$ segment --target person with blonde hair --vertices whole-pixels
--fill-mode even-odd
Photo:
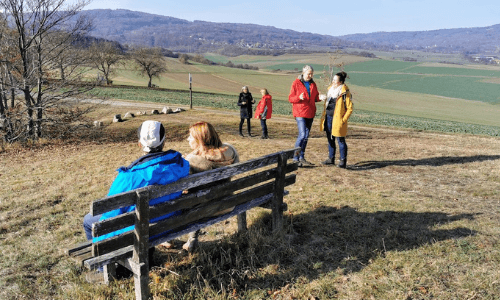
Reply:
[[[324,104],[324,111],[323,111],[320,123],[320,129],[326,132],[328,143],[328,147],[329,155],[328,159],[322,162],[323,165],[335,165],[335,153],[336,151],[335,140],[337,140],[339,147],[340,157],[338,167],[342,168],[346,168],[347,160],[347,152],[348,148],[345,139],[347,134],[348,120],[353,111],[352,95],[348,87],[345,83],[345,79],[347,78],[347,74],[343,71],[336,74],[333,79],[331,84],[328,89],[327,98]]]
[[[214,127],[209,123],[203,121],[190,125],[188,141],[192,151],[184,158],[189,162],[191,174],[202,172],[239,162],[239,156],[237,151],[232,145],[222,142]],[[192,252],[198,243],[199,229],[197,231],[190,233],[187,242],[183,245],[183,249]],[[215,214],[219,215],[230,212],[233,208]]]
[[[239,135],[243,137],[242,128],[245,118],[247,121],[247,126],[248,136],[251,137],[251,128],[250,119],[252,115],[253,110],[252,109],[252,105],[253,103],[254,105],[255,101],[252,96],[252,95],[249,91],[247,86],[243,86],[240,94],[239,95],[238,101],[237,105],[240,106],[240,118],[239,131]]]
[[[307,167],[315,165],[305,159],[305,152],[310,132],[316,111],[316,102],[320,102],[318,89],[316,84],[313,79],[314,69],[307,64],[303,69],[301,74],[292,84],[288,100],[292,105],[292,113],[296,120],[298,129],[298,136],[294,147],[299,147],[302,149],[294,155],[293,160],[298,163],[298,167]]]
[[[268,134],[268,130],[266,122],[266,120],[271,118],[272,114],[272,96],[271,96],[266,88],[264,88],[260,90],[262,97],[262,98],[258,104],[255,113],[254,118],[260,119],[262,130],[262,134],[261,139],[267,139],[269,138]]]

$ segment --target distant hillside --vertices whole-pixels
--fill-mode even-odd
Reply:
[[[341,36],[340,39],[352,42],[356,45],[363,44],[365,48],[372,46],[377,48],[384,47],[391,49],[400,49],[427,50],[435,52],[450,53],[454,53],[458,52],[463,53],[487,53],[498,52],[500,49],[500,23],[489,27],[473,28],[446,29],[427,31],[405,32],[380,32],[365,34],[356,34]]]
[[[176,51],[186,51],[190,52],[218,50],[225,47],[250,48],[264,51],[270,49],[274,50],[281,49],[300,49],[320,47],[325,49],[340,43],[336,37],[309,33],[304,33],[267,26],[248,24],[218,23],[199,21],[193,22],[176,18],[120,9],[119,10],[99,9],[80,12],[94,19],[94,29],[91,33],[93,36],[117,41],[123,44],[131,44],[164,47]]]
[[[347,35],[338,37],[280,29],[275,27],[250,24],[220,23],[201,21],[189,21],[171,17],[120,9],[116,10],[104,9],[81,11],[94,20],[94,29],[91,33],[92,36],[116,41],[123,44],[161,47],[180,52],[199,52],[222,51],[226,54],[278,54],[285,51],[294,52],[317,50],[324,51],[340,48],[351,47],[369,50],[385,50],[408,49],[450,53],[492,53],[500,49],[500,24],[482,28],[447,29],[440,30],[411,32],[381,32],[366,34]]]

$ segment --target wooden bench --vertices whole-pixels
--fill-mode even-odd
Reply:
[[[149,295],[149,248],[237,215],[238,231],[246,231],[246,211],[254,207],[261,206],[272,209],[272,226],[274,231],[280,231],[282,227],[282,217],[286,204],[283,203],[284,187],[295,183],[296,175],[290,172],[297,170],[297,163],[288,164],[287,162],[300,147],[264,156],[259,158],[188,176],[168,185],[153,185],[97,200],[91,204],[91,214],[96,215],[125,206],[136,205],[135,211],[93,224],[93,236],[97,237],[135,224],[134,230],[122,234],[96,243],[89,241],[67,248],[67,254],[80,260],[82,264],[90,269],[103,268],[106,284],[117,275],[115,263],[119,263],[133,272],[134,276],[136,299],[147,299]],[[189,190],[189,192],[176,199],[153,206],[149,206],[149,200],[183,190]],[[180,211],[180,213],[156,223],[150,223],[149,219]],[[231,212],[213,217],[219,212],[233,208]]]

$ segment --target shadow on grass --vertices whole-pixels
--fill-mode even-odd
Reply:
[[[456,157],[448,156],[440,157],[436,157],[421,159],[410,159],[396,160],[374,161],[369,161],[359,162],[353,165],[349,166],[349,169],[357,171],[383,168],[389,166],[441,166],[455,164],[460,164],[478,162],[486,161],[491,160],[496,160],[500,159],[500,155],[476,155],[472,156],[462,157],[458,156]]]
[[[284,220],[284,235],[274,235],[270,232],[271,218],[269,213],[260,218],[249,228],[248,232],[227,237],[220,241],[202,243],[200,248],[191,261],[181,262],[176,270],[182,270],[182,277],[191,283],[177,281],[176,286],[209,286],[216,291],[223,287],[230,291],[254,290],[265,291],[279,289],[290,283],[305,279],[309,281],[315,280],[332,271],[336,274],[346,274],[358,272],[371,263],[373,259],[384,256],[391,251],[406,251],[444,240],[461,238],[477,234],[473,230],[461,227],[450,229],[433,229],[434,227],[465,219],[474,219],[473,214],[448,215],[443,213],[427,212],[422,213],[385,211],[370,213],[360,212],[348,206],[340,208],[323,206],[308,213],[293,215],[289,214]]]

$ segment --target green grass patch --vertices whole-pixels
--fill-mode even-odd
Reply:
[[[267,69],[276,70],[294,71],[298,71],[301,72],[303,68],[306,64],[312,66],[315,71],[316,72],[320,72],[324,70],[327,66],[326,65],[318,64],[298,63],[280,63],[278,64],[272,64],[266,67]]]
[[[395,72],[402,71],[408,68],[421,64],[417,62],[404,62],[400,61],[380,60],[370,60],[372,61],[354,63],[349,65],[344,68],[347,73],[355,71],[362,72]]]
[[[500,77],[500,68],[498,71],[492,70],[483,70],[466,68],[448,67],[436,67],[416,66],[411,67],[400,71],[406,73],[414,73],[427,74],[444,75],[461,76],[472,77]]]
[[[429,119],[423,118],[398,115],[359,110],[355,110],[350,119],[353,123],[378,125],[402,128],[409,128],[417,130],[433,131],[453,133],[461,133],[477,135],[500,136],[500,127],[463,123],[450,121]]]
[[[399,128],[408,128],[418,130],[458,133],[464,133],[478,135],[500,136],[500,127],[433,119],[407,116],[363,110],[355,110],[350,119],[352,123],[394,127]],[[117,99],[163,103],[166,105],[173,104],[190,105],[189,93],[184,91],[155,90],[138,88],[97,88],[88,93],[91,95],[99,98],[110,99]],[[237,96],[220,94],[198,93],[193,93],[193,106],[200,106],[218,108],[238,111],[237,100]],[[292,108],[290,103],[286,100],[275,100],[273,103],[273,113],[280,115],[292,115]],[[322,114],[322,103],[317,104],[317,118]]]
[[[475,100],[487,103],[495,104],[500,103],[499,85],[494,83],[483,82],[482,78],[472,77],[448,76],[421,75],[413,74],[386,74],[364,73],[357,73],[353,72],[349,74],[349,80],[352,84],[361,86],[383,88],[384,89],[409,92],[434,95],[453,98],[469,100]]]

